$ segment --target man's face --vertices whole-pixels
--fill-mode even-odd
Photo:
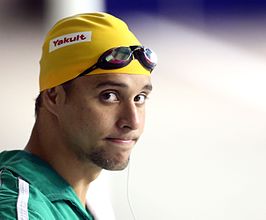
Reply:
[[[145,101],[151,90],[151,86],[150,77],[145,75],[113,74],[103,74],[101,75],[93,75],[78,78],[73,81],[71,91],[67,96],[66,101],[63,105],[58,116],[60,131],[65,145],[83,162],[93,163],[99,167],[110,170],[120,170],[125,168],[128,163],[131,150],[143,132],[145,116]]]

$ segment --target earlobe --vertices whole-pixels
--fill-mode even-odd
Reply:
[[[46,109],[51,113],[56,116],[58,115],[58,111],[60,103],[62,103],[62,94],[59,93],[62,92],[58,90],[60,90],[59,87],[53,87],[55,88],[48,89],[43,92],[43,104]]]

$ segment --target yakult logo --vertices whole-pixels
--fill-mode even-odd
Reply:
[[[91,32],[75,32],[77,33],[73,33],[65,35],[55,38],[51,40],[50,39],[49,46],[49,52],[51,52],[57,49],[74,44],[83,42],[87,42],[91,41]]]

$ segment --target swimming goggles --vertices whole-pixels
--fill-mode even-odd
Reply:
[[[124,67],[128,65],[133,59],[137,59],[141,64],[142,66],[151,72],[153,70],[157,63],[157,56],[151,49],[143,47],[144,46],[133,46],[125,47],[127,46],[122,46],[120,47],[112,48],[103,53],[99,58],[96,64],[95,64],[84,71],[80,74],[79,73],[78,77],[83,76],[98,68],[106,70],[116,69]]]

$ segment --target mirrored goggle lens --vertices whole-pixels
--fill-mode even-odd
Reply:
[[[110,54],[106,55],[105,60],[106,62],[116,64],[121,63],[125,63],[123,62],[128,61],[131,55],[131,51],[130,48],[124,47],[119,47],[121,48],[117,48],[110,51]]]
[[[146,47],[144,51],[145,59],[150,66],[151,64],[152,69],[153,68],[157,65],[157,56],[151,49],[147,48]]]
[[[132,54],[134,54],[135,59],[138,59],[141,64],[147,69],[151,71],[153,70],[157,63],[157,57],[156,55],[151,49],[142,47],[143,46],[133,46],[129,47],[120,47],[111,49],[104,53],[100,58],[97,66],[103,69],[108,69],[121,68],[129,64],[133,58]]]

